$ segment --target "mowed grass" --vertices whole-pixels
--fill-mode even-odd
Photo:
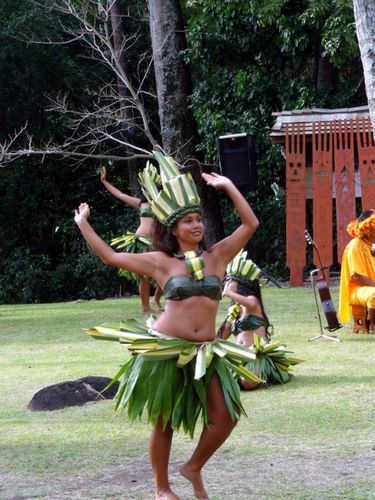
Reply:
[[[313,293],[309,287],[297,289],[266,287],[263,292],[267,312],[274,327],[274,337],[306,361],[295,367],[293,380],[285,385],[241,393],[249,418],[242,418],[231,436],[209,462],[204,471],[206,485],[212,499],[266,499],[270,498],[315,499],[346,498],[375,499],[375,439],[374,435],[375,411],[375,337],[371,335],[353,335],[349,324],[337,331],[340,343],[326,340],[308,341],[320,333]],[[84,328],[131,317],[141,319],[139,298],[40,305],[0,305],[0,499],[40,498],[59,499],[81,498],[154,499],[154,485],[148,460],[147,443],[150,429],[145,421],[130,423],[126,416],[113,416],[113,400],[50,412],[30,412],[27,406],[34,393],[48,385],[89,375],[112,376],[128,357],[126,348],[117,343],[96,341],[84,333]],[[182,499],[193,498],[189,485],[178,475],[178,468],[191,453],[198,439],[198,433],[193,442],[181,434],[176,434],[173,444],[170,469],[172,486]],[[221,323],[228,303],[221,301],[217,324]],[[338,289],[332,289],[333,300],[337,304]]]

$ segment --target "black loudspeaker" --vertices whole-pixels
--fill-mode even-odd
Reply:
[[[219,153],[221,173],[232,180],[232,181],[242,192],[246,192],[256,187],[257,178],[256,165],[257,150],[255,137],[249,134],[244,133],[240,134],[230,135],[219,137],[218,142]]]

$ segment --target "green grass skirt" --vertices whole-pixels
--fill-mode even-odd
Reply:
[[[119,237],[113,238],[110,244],[123,252],[130,253],[144,253],[150,250],[151,243],[151,239],[144,236],[139,236],[132,232],[126,232],[125,234]],[[119,269],[118,273],[121,277],[125,278],[130,281],[132,281],[139,286],[140,276],[124,269]]]
[[[220,339],[198,343],[178,338],[162,338],[148,331],[147,326],[135,320],[128,320],[119,326],[102,325],[88,330],[89,334],[96,339],[121,341],[132,354],[129,360],[125,363],[114,377],[111,384],[118,380],[120,383],[116,398],[115,412],[121,413],[126,410],[130,420],[140,419],[145,412],[148,422],[155,426],[161,416],[164,428],[169,425],[175,430],[182,430],[192,437],[199,419],[204,426],[208,424],[207,405],[207,397],[212,378],[216,373],[219,378],[228,412],[233,420],[237,420],[241,414],[246,414],[240,399],[240,390],[237,380],[239,375],[251,381],[263,382],[242,365],[256,356],[249,349],[228,341]]]
[[[138,354],[134,354],[124,366],[124,373],[121,378],[117,396],[116,411],[121,412],[126,408],[130,420],[140,419],[145,410],[148,422],[154,426],[161,416],[164,428],[169,424],[175,431],[181,429],[192,437],[197,423],[200,419],[204,427],[208,424],[207,407],[207,394],[213,374],[218,373],[228,410],[233,419],[238,419],[245,411],[241,403],[239,386],[233,372],[220,357],[214,356],[204,376],[198,380],[194,379],[195,368],[195,358],[183,367],[177,367],[175,359],[159,360],[148,359]]]

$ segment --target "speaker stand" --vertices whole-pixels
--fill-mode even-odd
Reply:
[[[316,336],[309,339],[308,338],[309,343],[311,341],[315,341],[321,339],[323,339],[337,342],[341,342],[341,340],[335,335],[329,335],[324,333],[322,323],[319,305],[317,298],[314,276],[316,274],[321,270],[318,269],[314,269],[316,270],[311,271],[310,275],[311,283],[314,294],[315,301],[319,323],[320,330],[320,334]]]

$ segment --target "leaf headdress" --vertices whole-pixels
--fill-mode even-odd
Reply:
[[[247,259],[247,251],[241,250],[227,266],[225,279],[226,281],[232,279],[239,282],[251,283],[253,281],[258,278],[262,271],[251,259]]]
[[[190,173],[186,174],[181,173],[172,157],[167,157],[154,150],[153,154],[159,165],[160,171],[160,176],[155,167],[148,162],[145,168],[139,177],[143,191],[150,204],[154,216],[165,226],[172,227],[177,220],[187,213],[196,212],[201,212],[200,199],[193,179]]]

